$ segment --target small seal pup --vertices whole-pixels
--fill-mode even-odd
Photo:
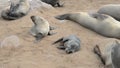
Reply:
[[[51,5],[54,7],[56,6],[61,7],[63,7],[63,5],[62,3],[61,5],[59,0],[41,0],[41,1]]]
[[[18,0],[20,1],[16,4],[15,4],[11,2],[11,4],[10,9],[3,10],[1,13],[1,17],[8,20],[14,20],[20,18],[24,16],[29,12],[30,8],[29,0]]]
[[[109,15],[115,18],[115,19],[120,21],[120,4],[107,4],[109,5],[105,5],[101,7],[98,11],[98,13],[105,14]]]
[[[97,44],[94,48],[94,53],[98,55],[100,58],[102,62],[105,66],[105,68],[120,68],[120,43],[117,41],[115,41],[115,43],[106,47],[103,53],[101,53],[101,51],[98,45]]]
[[[37,39],[35,40],[40,40],[44,37],[48,35],[51,35],[56,34],[50,31],[54,29],[54,27],[52,27],[48,24],[50,23],[42,17],[38,16],[31,16],[32,22],[33,20],[34,26],[31,28],[30,33]]]
[[[65,50],[67,54],[73,53],[77,51],[79,51],[80,47],[80,39],[75,35],[70,35],[66,37],[63,37],[54,42],[53,44],[55,44],[59,42],[62,44],[57,48],[61,49],[64,49]]]
[[[73,21],[78,23],[83,26],[92,30],[104,36],[114,38],[120,38],[120,22],[116,20],[112,17],[108,15],[97,13],[96,12],[94,13],[80,12],[76,13],[78,12],[74,13],[69,13],[61,15],[56,16],[56,18],[60,20],[64,20],[64,19]]]

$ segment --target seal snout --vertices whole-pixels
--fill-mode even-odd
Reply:
[[[35,22],[35,16],[31,16],[31,20],[32,20],[34,24]]]
[[[36,16],[31,16],[31,19],[34,19],[35,17]]]

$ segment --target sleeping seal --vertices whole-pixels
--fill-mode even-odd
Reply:
[[[53,43],[54,44],[60,42],[62,44],[57,48],[61,49],[64,49],[65,50],[67,54],[73,53],[77,51],[79,51],[80,47],[80,39],[75,35],[69,35],[71,36],[63,37]]]
[[[1,17],[3,17],[5,19],[10,20],[14,20],[20,18],[24,16],[29,12],[30,8],[29,0],[21,0],[16,4],[15,4],[11,2],[11,4],[10,9],[3,10],[1,13]]]
[[[96,45],[94,49],[94,53],[98,55],[105,66],[105,68],[120,68],[120,44],[117,40],[115,43],[106,47],[103,53],[102,54],[98,45]]]
[[[36,16],[31,16],[32,22],[33,20],[34,26],[31,28],[30,33],[37,39],[35,40],[40,40],[44,37],[48,35],[53,35],[54,33],[50,31],[54,29],[54,28],[49,25],[49,22],[42,17]]]
[[[69,20],[76,22],[83,26],[92,30],[104,36],[114,38],[120,38],[120,22],[116,20],[112,17],[108,15],[97,13],[92,13],[81,12],[77,13],[70,13],[57,16],[56,17],[57,19],[62,20],[66,19]]]
[[[59,0],[41,0],[41,1],[51,5],[54,7],[56,6],[61,7],[63,7],[63,5],[62,3],[61,5]]]
[[[107,4],[109,5],[105,5],[101,7],[98,11],[98,13],[105,14],[109,15],[115,18],[115,19],[120,21],[120,4]]]

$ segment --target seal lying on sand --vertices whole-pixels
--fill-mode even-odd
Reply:
[[[62,3],[61,5],[59,0],[40,0],[48,4],[51,4],[54,8],[55,6],[62,7],[63,7],[63,5]]]
[[[49,26],[49,25],[48,21],[41,17],[37,16],[31,16],[32,22],[33,20],[34,26],[31,28],[30,33],[37,39],[35,40],[40,40],[44,37],[48,35],[53,35],[54,33],[49,30],[53,30],[54,28]]]
[[[98,13],[105,14],[109,15],[115,18],[115,19],[120,21],[120,4],[107,4],[109,5],[105,5],[98,10]]]
[[[102,54],[98,45],[96,47],[95,45],[94,52],[94,53],[98,55],[105,66],[105,68],[120,68],[120,43],[116,41],[115,43],[106,47],[104,52]]]
[[[80,47],[80,40],[77,36],[73,35],[72,35],[65,37],[61,38],[53,43],[54,44],[60,42],[62,44],[57,48],[61,49],[65,49],[65,50],[67,54],[77,52],[75,51],[79,51]]]
[[[18,4],[15,4],[11,2],[11,4],[10,9],[3,10],[1,14],[1,18],[2,17],[5,19],[10,20],[14,20],[20,18],[24,16],[29,12],[30,8],[29,0],[20,0]]]
[[[112,17],[108,15],[96,13],[88,13],[84,12],[80,12],[78,13],[70,13],[57,16],[56,17],[57,19],[62,20],[66,19],[69,20],[76,22],[83,26],[88,28],[104,36],[115,38],[120,38],[120,22],[116,20]]]

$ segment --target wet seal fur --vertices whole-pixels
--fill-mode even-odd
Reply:
[[[115,18],[115,19],[120,21],[120,4],[107,4],[109,5],[105,5],[101,7],[98,11],[98,13],[105,14],[109,15]]]
[[[35,40],[40,40],[44,37],[48,35],[51,35],[56,34],[50,31],[54,29],[54,27],[52,27],[48,24],[50,23],[42,17],[38,16],[31,16],[32,22],[33,20],[34,26],[31,28],[30,33],[37,39]]]
[[[94,48],[94,53],[98,55],[98,56],[101,60],[102,62],[105,66],[105,68],[120,68],[120,43],[117,41],[115,41],[115,43],[106,47],[103,53],[101,53],[101,51],[98,45],[97,44]]]
[[[62,3],[61,5],[59,0],[41,0],[41,1],[51,5],[54,7],[56,6],[61,7],[63,7],[63,5]]]
[[[98,33],[104,36],[114,38],[120,38],[120,22],[116,20],[112,17],[108,15],[97,13],[95,12],[91,13],[83,12],[80,12],[76,13],[69,13],[61,15],[56,16],[57,19],[62,20],[66,20],[64,19],[69,20],[70,20],[80,24],[81,25]]]
[[[3,10],[1,13],[1,17],[8,20],[14,20],[22,17],[28,14],[28,13],[30,9],[30,7],[29,0],[20,0],[19,3],[15,4],[11,2],[11,4],[10,9]]]
[[[53,44],[55,44],[59,42],[62,44],[57,48],[61,49],[64,49],[66,52],[68,54],[76,52],[80,50],[80,39],[75,35],[70,35],[66,37],[63,37],[54,42]]]

